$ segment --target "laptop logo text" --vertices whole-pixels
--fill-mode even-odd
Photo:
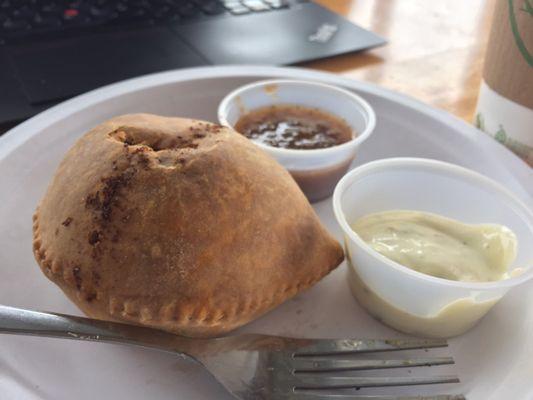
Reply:
[[[333,24],[324,23],[318,28],[316,32],[308,36],[308,40],[311,42],[324,43],[328,43],[338,30],[338,26]]]

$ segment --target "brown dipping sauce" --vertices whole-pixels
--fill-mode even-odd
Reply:
[[[318,109],[294,105],[275,105],[255,109],[242,116],[235,125],[235,130],[254,141],[275,147],[291,149],[318,149],[332,147],[349,141],[354,137],[351,127],[342,119]]]

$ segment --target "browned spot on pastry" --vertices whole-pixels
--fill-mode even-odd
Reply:
[[[131,128],[120,128],[108,134],[110,137],[120,142],[124,143],[124,147],[133,146],[142,146],[156,152],[164,150],[192,148],[197,148],[198,144],[194,143],[190,138],[185,138],[180,135],[171,136],[155,135],[151,132],[143,130]]]
[[[140,165],[144,170],[149,170],[150,160],[145,154],[141,153],[140,153],[137,158]]]
[[[96,292],[90,292],[86,297],[86,301],[90,303],[91,302],[97,298],[97,296]]]
[[[80,268],[76,266],[72,270],[72,272],[76,288],[79,290],[81,289],[82,283],[81,273]]]
[[[112,207],[116,197],[119,193],[122,188],[128,185],[136,171],[137,170],[129,170],[124,173],[117,176],[112,176],[107,178],[103,178],[102,182],[104,185],[102,192],[101,206],[99,211],[101,212],[101,216],[104,221],[107,221],[111,219]]]
[[[174,166],[177,162],[174,155],[166,154],[158,157],[157,159],[159,163],[160,164],[164,166],[169,167]]]
[[[111,220],[113,208],[117,201],[117,198],[123,188],[129,185],[130,182],[137,170],[135,168],[131,168],[118,175],[116,175],[100,179],[103,184],[103,188],[93,194],[87,195],[85,203],[86,208],[91,209],[99,215],[99,222],[104,223]]]
[[[101,277],[99,273],[95,271],[92,271],[92,280],[94,285],[98,287],[99,286]]]
[[[94,230],[89,234],[88,239],[89,244],[93,246],[100,242],[100,234],[98,231]]]
[[[120,235],[120,231],[119,229],[115,229],[112,233],[110,238],[111,242],[115,243],[119,241]]]
[[[73,220],[73,218],[71,217],[67,217],[62,223],[63,226],[68,227],[70,225]]]
[[[99,191],[97,191],[97,192],[93,194],[89,194],[86,199],[85,206],[87,208],[99,209],[100,207],[100,202]]]

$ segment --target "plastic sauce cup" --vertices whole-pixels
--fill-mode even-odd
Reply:
[[[320,83],[294,80],[268,80],[253,83],[234,90],[223,99],[218,108],[218,119],[221,124],[233,128],[241,117],[252,110],[263,107],[275,105],[295,105],[318,109],[343,119],[352,129],[353,135],[350,141],[331,147],[319,149],[290,149],[274,147],[258,142],[253,142],[273,157],[289,171],[310,201],[317,201],[330,196],[338,180],[345,174],[354,158],[359,145],[370,136],[375,126],[375,113],[369,104],[359,96],[349,91],[333,86]]]
[[[430,337],[449,337],[461,334],[472,327],[512,288],[531,279],[533,274],[533,212],[507,189],[489,178],[462,167],[434,160],[410,158],[394,158],[375,161],[356,168],[343,177],[335,189],[333,203],[335,216],[344,233],[350,283],[353,294],[364,308],[384,323],[406,333]],[[435,213],[470,224],[493,223],[505,225],[516,234],[518,242],[517,257],[508,270],[511,278],[492,282],[464,282],[448,280],[427,275],[403,266],[378,253],[363,241],[349,226],[366,214],[394,209],[405,209]]]

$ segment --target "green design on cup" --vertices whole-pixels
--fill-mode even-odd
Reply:
[[[476,128],[484,132],[486,132],[485,126],[484,119],[483,115],[481,113],[477,113],[476,116],[475,124]]]
[[[502,124],[499,124],[499,129],[494,133],[487,131],[485,124],[484,117],[482,113],[478,112],[475,119],[475,126],[482,131],[493,137],[495,140],[504,145],[521,158],[528,164],[533,168],[533,147],[527,145],[512,138],[508,136],[506,131]]]
[[[533,68],[533,56],[529,52],[524,42],[521,37],[519,32],[513,5],[513,0],[508,0],[509,12],[509,19],[512,31],[517,47],[524,58],[529,65]],[[533,17],[533,7],[529,0],[524,0],[524,6],[520,9],[529,14],[529,16]]]
[[[503,144],[505,144],[507,140],[507,135],[505,130],[501,124],[499,124],[499,128],[497,132],[494,134],[494,138],[499,142]]]
[[[524,11],[530,15],[531,16],[533,16],[533,6],[530,2],[529,0],[525,0],[524,3],[524,5],[520,10]]]

